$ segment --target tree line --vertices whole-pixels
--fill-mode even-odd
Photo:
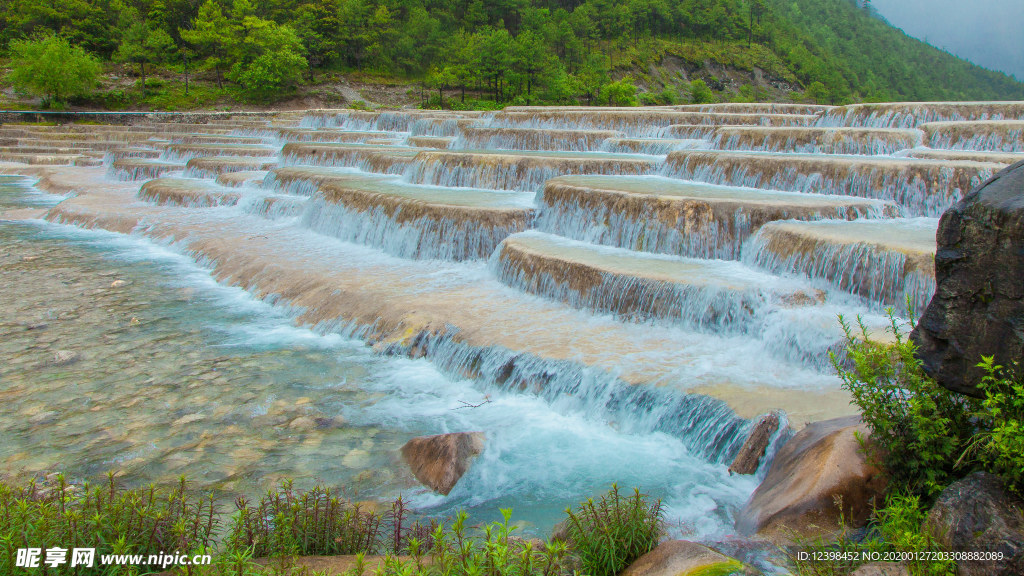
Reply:
[[[51,33],[70,50],[80,49],[100,60],[134,65],[145,89],[147,74],[155,67],[170,67],[186,76],[203,70],[221,87],[229,84],[250,99],[265,100],[284,95],[325,71],[356,71],[421,80],[436,92],[440,106],[455,106],[444,94],[455,90],[464,103],[466,92],[494,103],[569,103],[634,104],[637,89],[627,76],[639,61],[651,61],[659,42],[701,42],[770,50],[815,100],[834,103],[868,99],[1023,98],[1022,85],[1001,74],[989,72],[909,38],[875,18],[854,0],[331,0],[0,0],[0,42],[18,62],[34,39]]]

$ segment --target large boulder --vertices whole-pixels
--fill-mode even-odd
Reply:
[[[910,337],[919,347],[918,355],[927,373],[948,389],[969,395],[982,396],[976,385],[983,374],[976,366],[982,355],[995,355],[997,363],[1005,365],[1024,356],[1024,215],[1024,160],[1003,170],[966,196],[963,200],[943,214],[938,227],[935,263],[937,285],[936,292]]]
[[[622,572],[619,576],[688,576],[698,574],[732,574],[744,569],[744,564],[703,545],[683,540],[672,540],[661,544],[635,561]]]
[[[777,413],[770,413],[765,415],[757,422],[729,468],[730,473],[750,475],[756,472],[763,457],[771,441],[772,436],[777,432],[780,424],[780,419]]]
[[[843,516],[848,527],[859,527],[866,523],[873,509],[873,503],[883,495],[886,482],[880,470],[868,462],[854,433],[868,437],[869,432],[858,415],[811,423],[791,438],[778,452],[764,480],[738,515],[736,525],[741,533],[784,541],[792,535],[820,534],[838,530],[841,503]]]
[[[975,472],[947,487],[940,495],[928,516],[925,526],[940,545],[954,552],[974,552],[1002,554],[1002,560],[983,559],[958,561],[959,576],[1007,576],[1024,574],[1024,502],[1007,493],[1001,480],[996,476],[983,472]]]
[[[433,490],[447,496],[470,466],[471,460],[483,450],[485,437],[484,432],[462,432],[412,438],[401,449],[402,456],[418,480]]]

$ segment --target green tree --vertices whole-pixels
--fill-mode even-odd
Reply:
[[[229,79],[239,84],[248,97],[255,100],[270,100],[292,90],[300,80],[307,67],[308,63],[302,54],[303,48],[301,41],[292,28],[253,16],[246,16],[240,28],[245,31],[245,36],[237,46],[235,60],[228,75]]]
[[[636,106],[637,102],[636,95],[637,89],[631,77],[628,76],[619,81],[609,83],[602,87],[600,93],[600,101],[606,101],[609,106]]]
[[[33,40],[15,40],[10,43],[11,63],[12,70],[7,77],[17,90],[42,97],[44,106],[49,107],[57,103],[63,103],[66,98],[87,94],[95,86],[101,67],[97,60],[80,47],[73,46],[65,39],[52,35]]]
[[[696,104],[709,103],[714,102],[715,98],[713,93],[704,80],[700,79],[696,79],[691,82],[691,101]]]
[[[169,34],[161,28],[151,28],[133,7],[127,7],[122,10],[121,21],[121,41],[113,57],[114,61],[138,64],[140,69],[142,94],[146,92],[146,64],[156,65],[164,62],[175,53],[177,49],[173,40]]]
[[[215,71],[218,87],[223,89],[223,74],[229,63],[228,54],[235,41],[235,37],[230,24],[219,4],[211,0],[207,0],[200,8],[189,29],[180,29],[179,32],[183,40],[195,46],[198,53],[203,60],[203,67]]]

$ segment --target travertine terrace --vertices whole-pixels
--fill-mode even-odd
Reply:
[[[298,324],[356,335],[381,352],[425,357],[449,374],[486,381],[525,394],[569,394],[589,398],[591,389],[657,391],[679,400],[671,431],[687,436],[715,461],[728,457],[742,428],[732,413],[747,419],[773,409],[785,410],[794,425],[853,412],[828,366],[827,352],[842,346],[836,314],[861,315],[872,327],[885,325],[884,308],[926,303],[935,287],[931,262],[938,215],[1023,152],[1024,103],[919,103],[839,107],[775,104],[732,104],[643,108],[509,108],[500,112],[314,110],[261,115],[210,114],[201,121],[141,116],[133,125],[0,125],[0,158],[6,173],[33,176],[42,190],[68,197],[42,215],[50,221],[144,236],[171,245],[209,268],[216,278],[289,310]],[[6,214],[6,218],[40,216],[39,210]],[[589,400],[609,405],[627,400],[617,397]]]

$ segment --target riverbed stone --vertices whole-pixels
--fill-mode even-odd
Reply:
[[[1008,493],[1000,477],[979,470],[947,487],[939,496],[928,516],[925,527],[944,548],[955,551],[1002,553],[1003,560],[958,561],[959,576],[1007,576],[1024,574],[1024,501]]]
[[[883,474],[878,468],[868,463],[856,434],[868,438],[869,431],[858,415],[811,423],[793,436],[778,452],[765,478],[737,517],[737,529],[742,533],[779,541],[788,541],[792,536],[836,532],[839,526],[840,505],[847,527],[858,527],[866,524],[875,503],[883,494],[886,484]]]
[[[436,492],[447,496],[469,468],[474,457],[483,451],[485,436],[483,432],[460,432],[412,438],[401,449],[403,458],[419,481]]]
[[[975,396],[983,396],[977,385],[984,374],[976,365],[983,355],[994,356],[998,364],[1006,365],[1024,357],[1024,210],[1024,160],[999,172],[943,214],[938,227],[935,266],[937,286],[935,294],[911,335],[926,372],[947,389]]]
[[[750,434],[730,466],[728,470],[732,473],[749,475],[756,472],[774,434],[778,431],[780,420],[777,413],[770,413],[761,417],[754,426]]]
[[[625,569],[619,576],[688,576],[698,574],[733,574],[743,569],[742,563],[701,544],[684,540],[671,540],[660,544],[653,550],[642,556]]]
[[[80,355],[76,351],[63,350],[59,350],[54,353],[54,358],[53,362],[55,365],[62,366],[72,364],[76,362],[80,359]]]

